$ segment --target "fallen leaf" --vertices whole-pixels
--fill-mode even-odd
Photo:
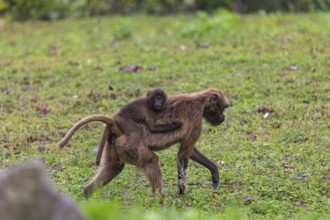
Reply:
[[[45,147],[44,149],[44,146],[38,146],[38,151],[40,152],[44,151]]]
[[[79,95],[73,95],[72,98],[74,99],[78,99],[79,97]]]
[[[186,46],[184,45],[180,45],[180,50],[185,52],[186,50]]]
[[[50,109],[49,109],[47,104],[45,103],[44,102],[41,106],[41,112],[44,114],[48,114],[50,111]]]
[[[58,54],[59,53],[61,48],[60,49],[60,45],[56,44],[51,44],[53,45],[49,45],[48,50],[49,54]]]
[[[281,72],[280,70],[278,74],[281,76],[283,76],[287,74],[287,72],[283,70],[281,70]]]
[[[324,178],[328,180],[330,180],[330,174],[324,174]]]
[[[294,71],[298,70],[298,67],[296,66],[290,66],[289,69],[290,71]]]
[[[35,97],[31,99],[31,102],[36,103],[38,102],[38,97]]]
[[[47,104],[45,103],[44,103],[40,106],[36,105],[35,107],[34,105],[34,108],[36,111],[40,111],[41,113],[41,115],[39,116],[43,117],[51,112],[51,110],[49,109]]]
[[[269,108],[269,107],[264,104],[262,104],[258,106],[255,111],[259,113],[263,113],[264,114],[264,118],[266,114],[266,113],[270,113],[274,111],[273,110]],[[267,118],[268,116],[268,115],[266,116]]]
[[[247,201],[251,201],[252,199],[253,198],[249,195],[243,198],[245,199],[243,200]]]
[[[139,65],[134,65],[128,64],[130,65],[127,65],[120,67],[120,71],[128,72],[131,73],[135,73],[142,70],[146,70],[145,69],[143,66]]]
[[[236,168],[242,168],[244,165],[245,164],[237,163],[236,164]]]
[[[257,135],[253,135],[249,137],[249,140],[254,141],[257,139]]]
[[[223,166],[225,163],[225,161],[216,161],[215,164],[217,167]]]
[[[286,162],[284,162],[283,165],[285,169],[292,169],[293,167],[290,163]]]
[[[248,196],[246,196],[242,199],[244,199],[244,204],[247,205],[252,203],[252,198],[249,194]]]

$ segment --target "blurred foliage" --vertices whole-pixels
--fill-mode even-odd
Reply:
[[[151,209],[146,211],[141,207],[131,207],[129,211],[122,212],[120,203],[117,202],[101,201],[93,199],[89,201],[80,202],[80,206],[87,217],[92,220],[124,220],[128,219],[145,220],[202,220],[214,220],[220,218],[224,218],[229,220],[233,219],[238,220],[243,219],[247,219],[247,217],[244,209],[239,209],[230,207],[222,210],[216,215],[212,215],[204,213],[195,209],[187,209],[179,212],[173,208],[161,209]]]
[[[232,27],[219,29],[216,25],[204,32],[196,30],[199,40],[182,36],[182,30],[194,22],[206,25],[214,20],[224,27],[226,16],[235,18],[235,14],[229,15],[224,10],[211,13],[198,13],[198,16],[118,16],[76,20],[72,19],[53,22],[4,23],[0,29],[0,170],[29,158],[36,158],[44,162],[57,189],[79,201],[83,200],[83,186],[91,180],[97,168],[91,164],[95,159],[94,147],[98,146],[103,127],[101,123],[90,124],[75,134],[65,149],[58,151],[55,145],[76,121],[89,114],[113,114],[130,101],[144,96],[149,89],[161,87],[171,95],[194,92],[210,87],[220,88],[232,105],[225,113],[227,119],[221,126],[215,127],[203,122],[203,130],[197,144],[203,154],[219,166],[221,183],[217,192],[212,190],[209,171],[193,161],[189,162],[187,195],[177,198],[177,167],[175,162],[178,146],[156,153],[160,156],[165,185],[166,197],[151,196],[146,178],[132,166],[127,165],[124,171],[108,185],[97,191],[83,208],[89,219],[172,219],[188,219],[185,214],[198,211],[200,218],[193,216],[189,219],[231,219],[231,206],[238,214],[245,213],[242,219],[306,219],[310,215],[313,220],[330,219],[330,172],[329,168],[330,142],[330,98],[329,93],[330,71],[330,28],[330,13],[301,14],[265,13],[242,15]],[[131,65],[141,69],[137,72],[126,72],[123,67]],[[268,115],[258,111],[265,105],[273,111]],[[125,36],[124,32],[130,32],[132,37],[112,40],[116,36]],[[118,25],[128,26],[121,30]]]
[[[218,11],[211,16],[205,12],[201,12],[203,11],[197,13],[197,19],[192,22],[187,24],[182,28],[181,35],[184,37],[195,38],[199,38],[203,36],[222,33],[238,26],[238,15],[230,12],[229,11],[221,10],[222,11]]]
[[[113,36],[113,40],[126,40],[132,38],[133,32],[131,25],[127,22],[123,23],[121,23],[115,26],[112,36]]]
[[[190,208],[179,211],[173,208],[159,209],[150,209],[146,210],[140,206],[132,207],[127,211],[123,212],[120,203],[117,202],[101,201],[93,199],[92,200],[80,202],[80,206],[85,215],[91,220],[124,220],[128,219],[145,220],[204,220],[214,220],[218,219],[235,220],[244,220],[249,219],[248,215],[249,209],[247,208],[227,207],[223,209],[219,209],[217,213],[212,215],[212,214],[203,212],[199,210]],[[311,213],[307,214],[302,212],[295,215],[296,219],[309,220],[315,220],[320,218],[315,213]],[[266,216],[261,219],[274,219],[274,218]],[[282,219],[280,216],[276,219]]]
[[[84,17],[98,15],[127,14],[138,12],[145,12],[151,14],[166,14],[184,12],[189,12],[206,11],[210,12],[220,8],[246,13],[254,12],[262,10],[268,12],[280,11],[293,12],[304,12],[320,10],[330,10],[330,0],[243,0],[119,0],[55,0],[51,1],[45,0],[0,0],[0,15],[6,15],[12,19],[22,21],[30,19],[38,19],[51,20],[69,17]]]
[[[329,10],[330,6],[330,0],[249,0],[251,1],[245,0],[239,0],[237,1],[236,2],[236,10],[242,12],[253,12],[261,10],[269,12],[279,11],[292,12],[307,12],[319,10]]]

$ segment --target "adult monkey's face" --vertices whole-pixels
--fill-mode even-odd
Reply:
[[[229,104],[226,98],[218,91],[213,91],[208,94],[208,96],[203,114],[203,115],[207,121],[216,126],[221,124],[225,120],[224,111],[225,109],[229,107]]]

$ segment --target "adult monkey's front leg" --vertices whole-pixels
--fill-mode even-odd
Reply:
[[[212,186],[214,190],[217,189],[217,188],[219,184],[219,174],[218,167],[205,156],[197,150],[196,146],[195,146],[190,156],[190,159],[202,165],[210,170],[212,178]]]
[[[186,184],[187,170],[189,158],[191,154],[193,148],[190,146],[195,146],[193,145],[189,145],[185,143],[181,143],[177,156],[177,161],[178,179],[179,195],[183,195],[185,191],[187,183]]]

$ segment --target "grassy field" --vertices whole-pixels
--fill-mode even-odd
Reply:
[[[330,48],[330,14],[297,15],[263,14],[240,17],[223,12],[213,16],[201,14],[197,17],[180,16],[172,17],[150,17],[142,16],[102,18],[53,22],[8,23],[0,20],[0,163],[2,169],[32,158],[40,160],[45,164],[57,189],[75,199],[91,219],[215,219],[222,217],[236,219],[294,218],[299,219],[330,219]],[[100,113],[111,115],[127,102],[144,96],[148,90],[157,87],[162,87],[171,95],[198,91],[210,87],[220,88],[233,106],[226,111],[226,120],[220,127],[213,127],[205,123],[198,145],[199,149],[219,166],[221,184],[217,192],[212,192],[209,171],[190,161],[188,172],[188,188],[185,196],[177,198],[176,146],[159,153],[165,184],[166,198],[151,197],[147,181],[134,167],[127,166],[123,173],[107,186],[97,191],[89,202],[83,199],[83,186],[91,180],[97,168],[92,164],[103,127],[101,123],[93,123],[78,132],[70,142],[70,146],[58,152],[54,146],[75,122],[86,115]],[[136,72],[128,71],[133,68],[140,70]]]

